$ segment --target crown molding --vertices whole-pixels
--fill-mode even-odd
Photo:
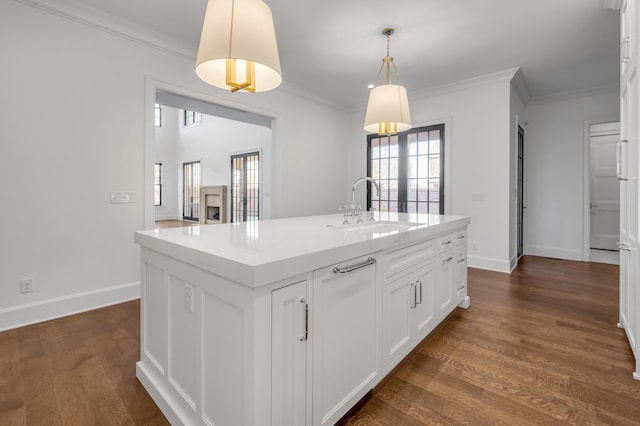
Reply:
[[[466,79],[455,82],[416,91],[414,91],[411,97],[414,99],[422,99],[464,90],[500,82],[511,81],[519,70],[519,68],[512,68],[509,69]]]
[[[61,0],[14,0],[20,3],[73,21],[148,47],[194,62],[197,54],[197,47],[191,45],[121,19],[109,14],[104,13],[75,1]]]
[[[528,105],[534,105],[568,100],[580,98],[588,96],[592,96],[604,94],[619,93],[620,88],[619,84],[611,84],[607,85],[599,86],[591,88],[582,89],[535,97],[531,99]]]
[[[72,0],[14,0],[20,3],[73,21],[116,36],[181,58],[195,63],[197,52],[197,46],[193,46],[151,30],[84,5]],[[285,80],[277,90],[344,112],[350,112],[347,107],[310,94],[307,89]]]
[[[621,10],[622,0],[600,0],[600,5],[599,5],[601,9],[604,9]]]
[[[518,94],[525,105],[531,100],[531,95],[527,87],[523,76],[522,71],[519,67],[512,79],[512,85]]]
[[[309,90],[297,84],[283,78],[283,84],[274,90],[283,92],[293,96],[307,100],[345,113],[349,113],[354,112],[345,105],[339,104],[309,93]]]

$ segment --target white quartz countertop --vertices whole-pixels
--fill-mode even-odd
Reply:
[[[196,225],[188,227],[142,231],[135,232],[134,240],[141,246],[206,270],[250,287],[255,287],[309,272],[313,270],[379,251],[410,244],[467,225],[470,221],[469,216],[425,215],[394,213],[376,213],[376,221],[342,226],[343,216],[338,214],[228,224]]]

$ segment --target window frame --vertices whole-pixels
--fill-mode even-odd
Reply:
[[[196,111],[188,110],[183,110],[183,123],[184,127],[189,127],[201,124],[202,122],[202,113]]]

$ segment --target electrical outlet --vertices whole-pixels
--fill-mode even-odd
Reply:
[[[476,241],[472,241],[471,244],[471,249],[473,250],[477,250],[478,246],[477,242]]]
[[[33,278],[24,278],[20,280],[20,293],[25,294],[23,293],[28,293],[33,292]]]
[[[193,301],[193,287],[189,285],[186,285],[185,288],[184,303],[185,307],[189,312],[193,312],[194,308]]]

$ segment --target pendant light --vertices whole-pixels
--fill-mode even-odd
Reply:
[[[370,133],[377,133],[381,135],[392,135],[398,132],[409,130],[412,127],[408,100],[406,88],[404,86],[391,84],[390,77],[390,67],[393,66],[398,79],[402,84],[402,80],[393,59],[389,54],[389,43],[390,37],[396,31],[392,28],[385,28],[382,33],[387,37],[387,53],[386,57],[382,59],[383,63],[376,78],[376,85],[381,73],[384,68],[385,74],[384,84],[375,87],[370,91],[364,125],[364,130]]]
[[[209,84],[235,92],[242,90],[253,93],[271,90],[279,86],[282,81],[280,64],[272,15],[268,6],[261,0],[208,0],[197,58],[195,71],[199,78]]]

